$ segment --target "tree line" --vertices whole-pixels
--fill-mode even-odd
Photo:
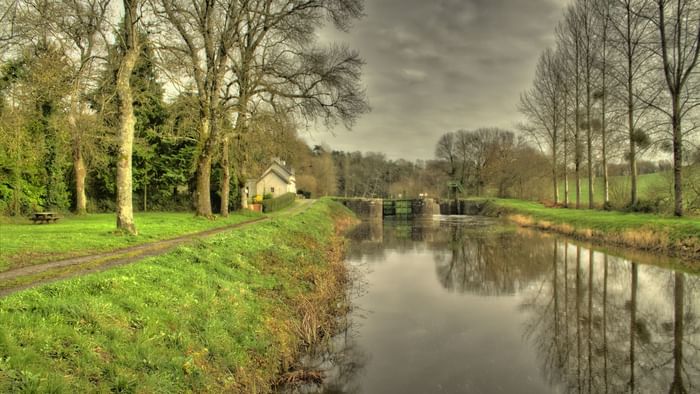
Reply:
[[[317,44],[315,32],[327,22],[344,31],[364,12],[362,0],[59,0],[3,0],[0,4],[0,45],[2,65],[0,77],[0,150],[0,199],[3,210],[18,214],[39,207],[73,208],[78,214],[88,211],[88,201],[113,196],[118,228],[136,234],[133,218],[134,191],[142,192],[144,209],[149,201],[163,202],[192,197],[197,216],[211,216],[213,197],[223,215],[246,200],[231,198],[247,177],[256,176],[262,155],[284,150],[283,142],[298,146],[297,126],[309,122],[350,125],[369,108],[360,81],[362,61],[357,52],[345,46]]]
[[[610,207],[610,167],[616,163],[627,163],[630,180],[628,208],[635,209],[640,203],[638,178],[640,157],[644,154],[671,156],[673,180],[673,211],[676,216],[684,215],[684,193],[693,188],[692,181],[685,175],[697,149],[697,131],[700,124],[700,74],[697,67],[700,53],[700,3],[693,0],[575,0],[567,8],[563,19],[556,29],[556,45],[544,50],[539,59],[532,87],[521,95],[519,108],[528,120],[518,127],[549,155],[552,198],[554,202],[581,207],[582,181],[587,178],[589,208],[596,206],[594,179],[599,172],[603,179],[603,206]],[[560,182],[564,183],[564,196],[560,196]],[[573,192],[568,183],[573,180]]]

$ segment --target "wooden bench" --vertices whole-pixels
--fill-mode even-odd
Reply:
[[[61,218],[57,213],[53,212],[38,212],[33,214],[30,218],[34,223],[34,224],[41,223],[47,223],[55,222]]]

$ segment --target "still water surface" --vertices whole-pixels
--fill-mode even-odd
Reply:
[[[352,232],[348,261],[357,274],[349,331],[336,339],[333,353],[324,364],[328,378],[324,387],[303,391],[374,393],[677,393],[700,393],[700,277],[636,262],[670,263],[654,256],[617,257],[549,234],[514,228],[489,219],[477,217],[442,217],[420,222],[365,223]]]

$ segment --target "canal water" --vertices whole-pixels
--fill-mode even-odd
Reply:
[[[348,330],[333,340],[332,349],[318,365],[327,377],[323,386],[297,388],[301,392],[344,393],[700,393],[700,276],[660,267],[674,265],[672,260],[641,254],[628,255],[619,251],[608,252],[547,233],[518,228],[482,217],[436,217],[431,221],[363,223],[350,234],[351,243],[347,259],[356,280],[351,295],[354,310],[348,317]]]

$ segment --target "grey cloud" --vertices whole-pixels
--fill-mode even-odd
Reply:
[[[512,127],[520,118],[516,108],[519,93],[530,85],[537,57],[544,48],[553,43],[553,32],[565,6],[566,0],[366,0],[366,15],[348,34],[324,29],[322,41],[342,41],[359,50],[366,62],[364,77],[373,111],[361,118],[351,132],[339,128],[332,134],[315,132],[307,138],[313,142],[326,142],[335,149],[385,152],[391,158],[432,159],[435,142],[442,133],[460,128],[475,128],[485,126]]]

